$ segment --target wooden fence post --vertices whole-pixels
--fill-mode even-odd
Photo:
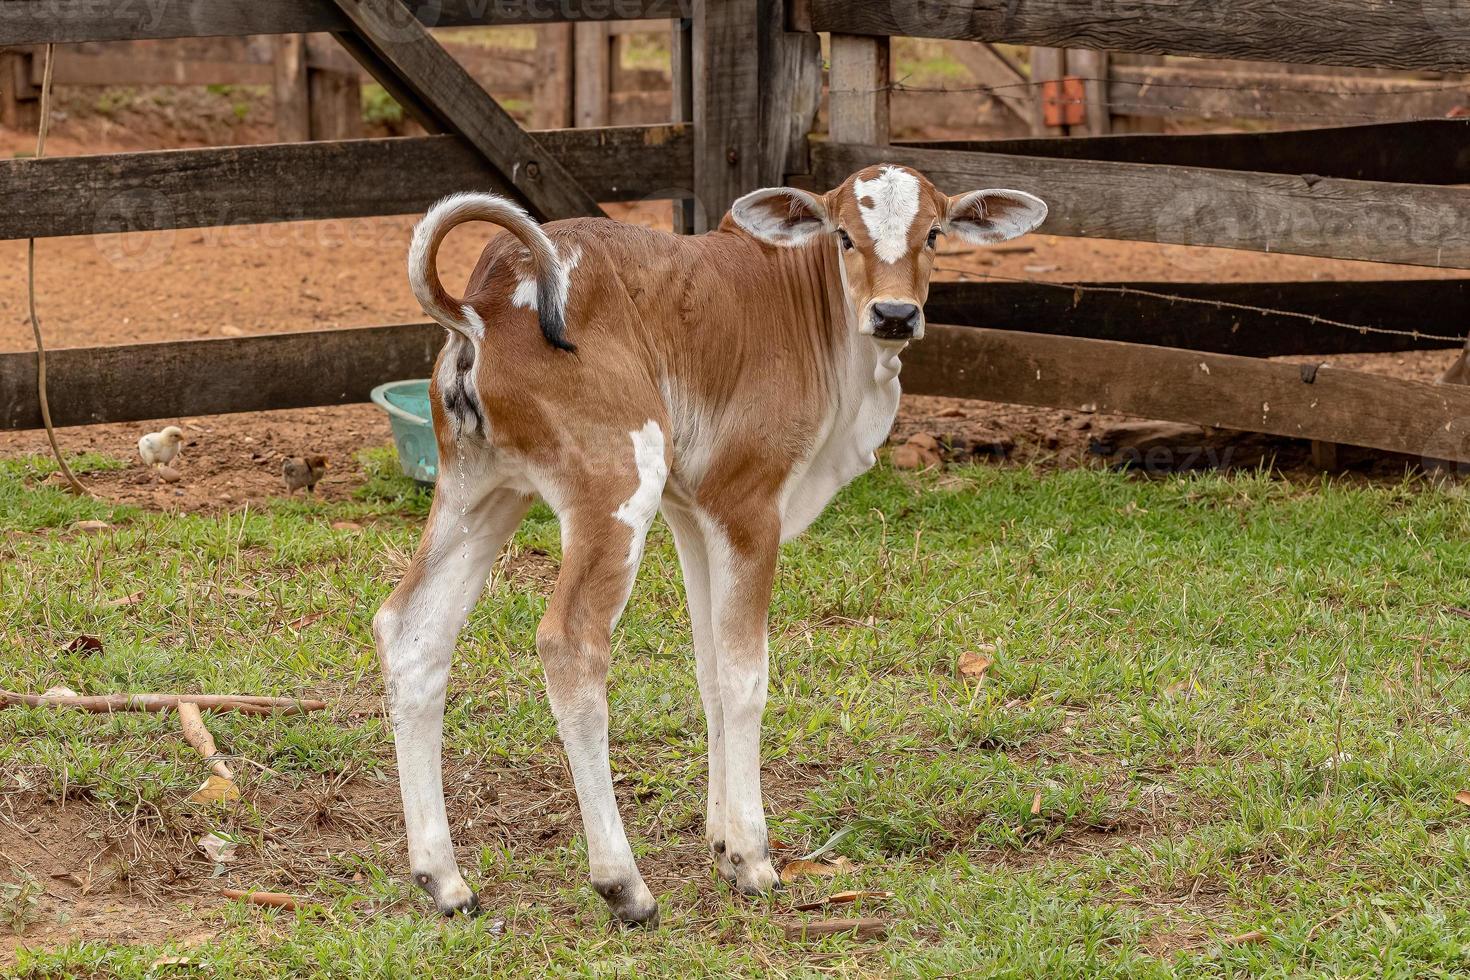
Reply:
[[[34,56],[29,49],[0,50],[0,123],[11,129],[26,130],[35,128],[39,121],[39,108],[38,91],[32,81]]]
[[[573,25],[569,23],[557,23],[538,26],[536,52],[537,79],[532,113],[533,129],[571,128],[573,121],[573,89],[572,80],[575,69],[573,54]]]
[[[693,74],[694,51],[692,18],[682,18],[673,22],[670,36],[672,89],[671,96],[671,121],[689,124],[694,120],[694,97]],[[694,234],[696,222],[696,201],[692,197],[673,200],[673,230],[678,234]]]
[[[1111,133],[1111,108],[1109,104],[1108,85],[1110,61],[1108,52],[1088,49],[1069,49],[1066,53],[1067,75],[1082,78],[1084,124],[1080,127],[1073,127],[1071,132],[1075,135],[1081,127],[1087,135],[1098,136]]]
[[[579,22],[574,25],[573,89],[574,125],[581,128],[599,127],[609,125],[613,39],[608,21]]]
[[[890,143],[889,96],[890,73],[889,64],[889,37],[835,34],[830,38],[829,137],[834,142],[882,145]]]
[[[1034,46],[1030,48],[1031,80],[1033,84],[1032,96],[1035,112],[1032,128],[1035,135],[1066,135],[1066,127],[1061,125],[1047,125],[1047,107],[1049,83],[1058,83],[1065,74],[1065,55],[1062,48]]]
[[[700,232],[716,226],[736,198],[761,186],[760,121],[761,72],[759,56],[760,0],[695,0],[694,14],[695,32],[693,76],[695,125],[693,161],[694,187],[698,202],[695,229]]]
[[[311,139],[310,114],[310,96],[305,35],[299,34],[277,35],[274,40],[274,104],[276,137],[279,142],[303,142]]]

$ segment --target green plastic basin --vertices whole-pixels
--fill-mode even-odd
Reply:
[[[423,484],[433,485],[437,478],[437,444],[431,421],[428,379],[413,379],[386,383],[373,388],[370,398],[388,414],[401,469],[406,475]]]

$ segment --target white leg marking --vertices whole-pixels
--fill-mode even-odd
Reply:
[[[713,632],[719,658],[718,679],[722,708],[725,755],[726,808],[726,851],[732,863],[737,885],[748,893],[767,891],[780,880],[769,860],[768,837],[762,797],[760,752],[761,724],[767,698],[768,656],[765,616],[754,622],[745,620],[749,605],[731,601],[746,584],[742,568],[724,533],[713,520],[700,521],[708,549]]]
[[[453,512],[458,505],[437,506],[421,550],[426,556],[417,579],[404,584],[374,617],[373,629],[386,682],[397,756],[411,867],[420,884],[431,892],[441,912],[468,907],[474,900],[455,863],[443,796],[441,761],[443,718],[446,687],[454,643],[485,583],[493,561],[530,506],[527,497],[508,491],[495,491],[465,516]]]
[[[639,485],[630,497],[619,506],[612,516],[633,530],[626,563],[630,568],[638,564],[644,539],[658,507],[668,470],[664,456],[665,444],[663,432],[654,420],[648,420],[642,429],[629,432],[633,445],[635,462],[639,478]]]
[[[683,512],[666,511],[665,515],[673,531],[677,551],[682,565],[693,636],[697,679],[707,724],[708,754],[708,776],[706,838],[708,844],[724,843],[726,836],[726,781],[724,724],[719,682],[718,651],[715,642],[711,617],[709,560],[705,540],[696,520]],[[725,874],[734,875],[727,856],[722,856]]]
[[[909,231],[918,212],[919,184],[915,176],[903,169],[889,166],[871,180],[856,180],[853,193],[857,196],[860,213],[880,259],[888,263],[895,263],[908,252]],[[865,198],[872,203],[864,204]]]

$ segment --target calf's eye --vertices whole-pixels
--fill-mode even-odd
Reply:
[[[854,243],[848,233],[844,229],[839,229],[838,234],[841,247],[844,251],[849,251],[854,247]]]
[[[939,229],[937,227],[931,229],[928,234],[926,245],[927,247],[931,248],[935,247],[939,233]]]

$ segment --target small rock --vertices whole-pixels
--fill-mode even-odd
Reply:
[[[84,533],[100,533],[111,529],[112,525],[107,522],[99,520],[84,520],[76,522],[71,526],[72,530]]]
[[[935,436],[925,432],[921,432],[911,435],[906,441],[906,445],[914,446],[922,450],[929,450],[937,452],[940,445]]]
[[[177,470],[166,464],[157,467],[156,472],[159,478],[166,483],[176,483],[181,480],[182,474]]]
[[[345,530],[354,531],[361,530],[361,525],[355,522],[343,520],[334,522],[329,526],[333,529],[338,530]]]
[[[242,336],[245,332],[241,329],[232,325],[225,325],[220,328],[220,333],[225,336],[232,337]]]

